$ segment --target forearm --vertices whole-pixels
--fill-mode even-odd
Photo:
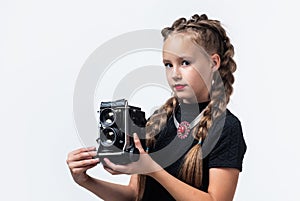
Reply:
[[[92,192],[99,197],[104,200],[115,201],[134,201],[136,198],[136,193],[134,189],[131,185],[122,185],[108,182],[100,180],[90,177],[88,177],[88,178],[83,184],[79,184],[83,187]]]
[[[156,180],[173,196],[175,200],[180,201],[200,201],[214,201],[213,197],[210,194],[195,188],[185,183],[174,177],[164,170],[160,170],[149,175],[150,176]]]

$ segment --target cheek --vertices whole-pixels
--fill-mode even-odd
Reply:
[[[195,71],[194,73],[189,76],[189,80],[188,80],[191,87],[195,93],[196,93],[204,92],[202,91],[206,89],[210,86],[207,86],[207,81],[205,81],[203,76],[202,75],[201,76],[199,72]]]
[[[166,73],[165,73],[168,84],[171,86],[172,80],[171,74],[170,71],[166,70]]]
[[[205,87],[205,84],[201,76],[197,74],[197,75],[192,77],[192,81],[191,82],[192,86],[194,89],[198,89],[198,91],[201,87],[202,89],[204,85]]]
[[[188,72],[187,70],[185,77],[192,83],[198,83],[203,81],[202,77],[202,73],[198,70],[194,68],[191,68],[191,70],[190,68]]]
[[[198,82],[199,84],[204,85],[209,88],[211,82],[212,76],[212,70],[209,68],[203,68],[201,69],[193,69],[195,70],[195,74],[194,79],[199,81]]]

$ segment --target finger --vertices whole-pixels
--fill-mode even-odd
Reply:
[[[96,159],[93,157],[97,155],[97,153],[93,152],[95,153],[91,152],[85,152],[80,154],[74,155],[69,156],[69,157],[66,162],[67,162],[67,163],[70,167],[70,163],[71,164],[75,162],[78,162],[91,159]]]
[[[89,166],[77,168],[73,168],[72,171],[73,174],[80,174],[87,171],[87,170],[92,168],[96,166],[97,165],[89,165]]]
[[[72,152],[70,152],[74,155],[79,154],[83,152],[95,151],[96,149],[97,148],[93,146],[91,147],[86,147],[75,150]]]
[[[73,160],[77,161],[85,159],[90,159],[96,156],[97,154],[97,152],[93,151],[89,151],[91,152],[83,152],[73,156]]]
[[[66,162],[68,163],[66,164],[69,164],[76,161],[79,161],[87,159],[91,159],[98,154],[94,151],[90,151],[92,152],[83,152],[79,154],[75,155],[69,155]]]
[[[135,132],[133,135],[134,139],[135,147],[138,149],[141,154],[144,153],[145,153],[145,152],[142,146],[139,138],[137,134]]]
[[[104,169],[108,172],[113,175],[122,174],[121,172],[115,171],[106,166],[103,166]]]
[[[86,167],[92,165],[97,165],[99,162],[99,158],[95,158],[97,159],[91,159],[78,161],[74,161],[70,163],[69,164],[69,168],[71,169],[75,168],[79,168]]]
[[[115,171],[123,173],[125,173],[126,167],[127,166],[122,165],[118,165],[111,162],[109,159],[105,158],[103,159],[106,165],[104,166],[106,166],[112,170]]]
[[[96,147],[90,147],[86,148],[83,148],[77,149],[67,154],[69,155],[67,157],[68,159],[75,155],[79,154],[83,152],[95,151],[96,149]]]

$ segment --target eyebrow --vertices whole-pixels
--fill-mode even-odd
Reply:
[[[170,63],[172,61],[164,59],[163,58],[163,63]]]
[[[183,55],[178,58],[183,59],[189,59],[189,60],[193,58],[192,56],[184,55]]]
[[[185,59],[192,60],[193,57],[189,56],[181,55],[183,56],[178,57],[180,56],[176,56],[176,59],[184,60]],[[167,59],[163,59],[164,64],[165,63],[168,62],[172,62],[171,61]]]

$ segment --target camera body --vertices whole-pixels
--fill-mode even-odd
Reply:
[[[124,99],[114,101],[106,102],[101,102],[100,106],[99,115],[99,137],[97,140],[99,147],[97,151],[97,158],[98,156],[103,163],[103,158],[107,158],[114,163],[119,164],[126,164],[137,161],[139,158],[139,150],[135,146],[133,139],[133,133],[137,133],[139,137],[144,139],[145,133],[145,123],[146,125],[145,113],[141,109],[141,108],[128,105],[128,101]]]

